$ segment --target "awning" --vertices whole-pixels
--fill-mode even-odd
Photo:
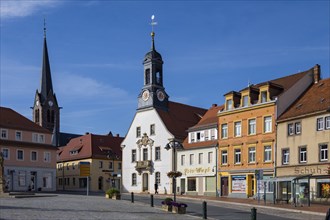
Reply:
[[[288,177],[277,177],[269,179],[268,180],[268,181],[277,182],[284,182],[289,181],[290,182],[297,177],[293,176],[290,176]]]

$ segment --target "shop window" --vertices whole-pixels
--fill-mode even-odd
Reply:
[[[196,178],[188,178],[188,191],[196,191]]]

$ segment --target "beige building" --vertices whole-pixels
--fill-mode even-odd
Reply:
[[[109,135],[96,135],[88,133],[87,134],[73,139],[65,146],[60,148],[57,153],[58,155],[57,161],[56,184],[57,190],[69,190],[84,191],[88,185],[90,191],[105,191],[112,187],[119,189],[121,189],[121,178],[122,170],[121,165],[122,155],[120,145],[123,139],[123,138],[118,135],[114,136],[110,133]],[[87,165],[89,168],[89,172],[83,170]],[[87,184],[87,176],[89,176],[89,181]]]
[[[322,201],[330,198],[330,162],[329,158],[330,128],[330,78],[323,80],[316,80],[314,84],[278,119],[277,134],[276,170],[277,190],[277,200],[283,200],[297,202],[302,198],[307,202],[314,201]]]

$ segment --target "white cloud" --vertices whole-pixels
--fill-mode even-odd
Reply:
[[[56,6],[60,4],[60,1],[50,0],[3,0],[5,1],[1,1],[0,10],[1,18],[2,18],[25,17],[37,12],[42,9]]]

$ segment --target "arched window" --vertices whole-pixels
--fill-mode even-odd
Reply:
[[[161,178],[159,177],[161,177],[160,172],[156,172],[155,175],[155,183],[157,183],[159,187],[160,183]]]
[[[40,119],[39,109],[36,109],[35,112],[35,123],[39,123]]]
[[[51,117],[50,114],[50,110],[48,108],[47,113],[47,122],[50,122]]]
[[[133,173],[132,176],[132,186],[136,186],[137,184],[137,178],[136,173]]]
[[[51,110],[51,121],[53,124],[55,119],[54,110]]]
[[[161,76],[160,72],[156,72],[156,84],[160,84],[159,85],[161,84]]]
[[[145,76],[145,85],[151,84],[150,83],[150,69],[146,69]]]

